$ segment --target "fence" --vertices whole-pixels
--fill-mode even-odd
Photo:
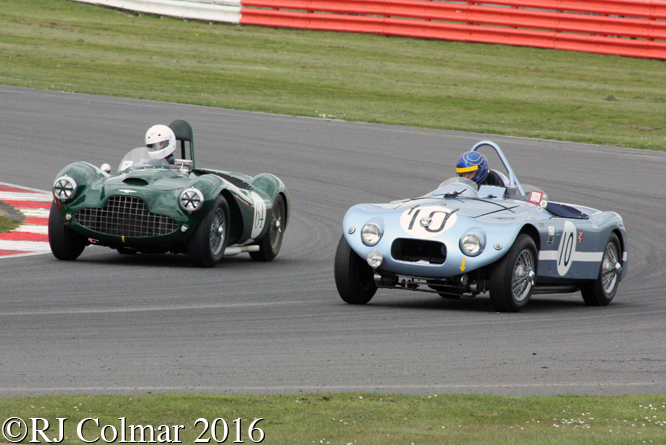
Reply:
[[[215,21],[214,15],[226,15],[227,22],[262,26],[363,33],[471,42],[494,43],[649,58],[666,59],[666,0],[484,0],[480,2],[462,1],[396,0],[199,0],[189,1],[167,0],[76,0],[85,2],[155,13]],[[199,11],[199,16],[194,15],[193,11]]]

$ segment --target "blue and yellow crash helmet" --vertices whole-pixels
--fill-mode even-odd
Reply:
[[[462,176],[463,173],[476,172],[476,175],[471,179],[478,184],[480,184],[485,180],[489,173],[489,168],[487,158],[482,153],[470,151],[462,154],[458,160],[456,167],[456,172],[458,176]]]

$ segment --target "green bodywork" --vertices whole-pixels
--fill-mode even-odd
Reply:
[[[228,245],[251,244],[262,237],[268,229],[274,202],[278,195],[283,195],[286,209],[282,225],[285,229],[290,209],[288,192],[282,181],[273,175],[265,173],[252,177],[241,174],[215,170],[192,170],[163,167],[146,167],[134,169],[112,176],[93,165],[85,162],[76,162],[59,171],[57,178],[66,176],[76,181],[77,187],[75,195],[64,203],[56,199],[56,203],[66,226],[97,244],[117,248],[127,248],[139,251],[170,252],[184,252],[188,240],[203,219],[213,207],[218,195],[224,196],[229,207],[229,220]],[[173,218],[178,224],[178,229],[166,235],[147,237],[135,237],[112,235],[92,231],[77,222],[77,211],[88,208],[103,208],[110,197],[116,195],[136,197],[144,201],[149,212]],[[185,211],[180,203],[181,192],[192,187],[198,189],[204,196],[204,204],[192,213]]]

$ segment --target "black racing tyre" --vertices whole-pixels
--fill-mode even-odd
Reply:
[[[531,296],[536,278],[537,264],[537,251],[536,246],[532,238],[525,234],[520,234],[508,253],[492,267],[490,275],[490,300],[495,310],[499,312],[517,312],[526,306]]]
[[[58,260],[72,261],[77,259],[81,254],[86,246],[89,244],[87,238],[75,232],[65,225],[62,217],[54,200],[50,210],[48,228],[48,234],[50,247],[53,254]]]
[[[282,195],[278,195],[273,205],[270,222],[267,231],[257,244],[261,247],[258,252],[250,252],[251,260],[266,262],[271,261],[276,257],[280,250],[283,238],[286,209],[284,199]]]
[[[334,271],[336,286],[341,297],[344,301],[350,304],[367,304],[378,290],[374,281],[374,271],[366,262],[353,251],[342,235],[338,245],[335,258]]]
[[[605,247],[601,262],[599,274],[597,279],[583,284],[581,287],[581,293],[586,305],[591,306],[605,306],[609,304],[614,297],[619,286],[621,269],[620,259],[622,250],[618,237],[615,233],[611,233]]]
[[[214,206],[203,219],[188,242],[187,247],[187,251],[191,264],[197,267],[213,267],[223,256],[228,242],[229,224],[229,212],[227,203],[224,197],[221,195],[216,198]]]

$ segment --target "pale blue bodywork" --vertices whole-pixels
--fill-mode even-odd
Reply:
[[[519,234],[526,233],[532,237],[538,250],[538,261],[536,277],[536,290],[541,286],[574,285],[598,278],[605,246],[612,232],[617,233],[621,246],[621,280],[627,273],[627,246],[625,226],[620,215],[577,205],[549,203],[541,190],[520,184],[499,146],[489,141],[482,141],[475,145],[473,151],[487,145],[495,149],[508,173],[504,178],[507,187],[482,186],[477,190],[476,184],[462,178],[454,178],[441,184],[439,188],[419,198],[392,202],[385,204],[359,204],[350,208],[343,219],[343,231],[345,239],[353,251],[364,260],[376,249],[384,259],[376,270],[377,274],[426,279],[428,283],[466,283],[461,277],[466,274],[474,279],[476,271],[480,271],[501,259],[511,248]],[[402,246],[403,240],[424,240],[442,243],[445,247],[445,258],[434,259],[416,256],[405,259],[405,255],[398,246]],[[485,239],[483,251],[475,256],[466,255],[460,248],[461,238],[471,230]],[[364,244],[361,237],[362,228],[371,221],[379,226],[383,233],[378,243],[371,246]],[[487,283],[470,289],[473,294],[492,288],[492,283]]]

